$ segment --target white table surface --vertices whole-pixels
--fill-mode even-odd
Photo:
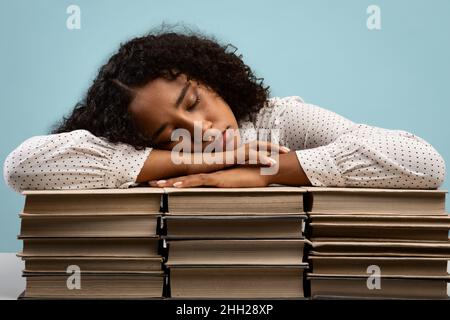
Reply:
[[[24,291],[25,287],[25,279],[21,275],[22,271],[24,267],[23,261],[17,257],[15,253],[0,253],[0,300],[11,300],[15,299]]]

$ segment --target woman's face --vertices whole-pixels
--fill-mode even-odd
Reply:
[[[139,127],[144,130],[154,143],[156,148],[170,150],[179,143],[178,139],[171,141],[172,132],[177,129],[186,129],[193,146],[194,138],[194,129],[197,138],[201,132],[201,146],[202,150],[211,143],[219,144],[218,137],[222,147],[225,143],[229,148],[235,148],[240,142],[237,120],[228,104],[212,90],[194,80],[188,80],[186,76],[182,74],[176,80],[169,80],[162,78],[155,79],[143,87],[135,90],[136,94],[129,108]],[[216,133],[215,141],[203,141],[204,133]],[[225,137],[226,129],[234,129],[228,131]]]

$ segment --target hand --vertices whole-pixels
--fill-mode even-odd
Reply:
[[[166,150],[153,149],[144,164],[136,180],[140,184],[152,180],[167,179],[165,178],[212,172],[226,169],[235,166],[237,162],[241,166],[246,164],[240,164],[239,151],[244,152],[245,157],[243,162],[249,162],[255,158],[258,162],[263,162],[268,159],[267,154],[261,151],[262,149],[271,150],[271,153],[277,155],[280,161],[282,157],[291,154],[288,149],[271,143],[255,141],[255,142],[244,144],[238,147],[238,151],[234,150],[223,152],[219,156],[218,160],[224,160],[217,163],[208,163],[204,162],[203,153],[189,153],[186,157],[191,157],[190,161],[180,163],[174,163],[172,151]],[[258,163],[255,164],[249,163],[247,164],[258,167],[263,166],[269,166],[273,169],[270,165]],[[226,157],[231,157],[231,164],[227,164]],[[195,161],[197,156],[201,156],[200,161]],[[277,149],[280,154],[275,153]]]
[[[234,164],[259,164],[272,166],[276,164],[276,161],[268,156],[271,154],[284,154],[289,153],[290,149],[284,146],[269,142],[256,140],[242,145],[235,149],[230,151],[225,151],[224,154],[228,155],[234,160]],[[241,157],[239,160],[239,156]]]
[[[268,166],[269,167],[277,165],[277,161],[269,155],[286,154],[290,152],[289,148],[273,143],[265,141],[257,141],[259,140],[243,144],[235,149],[220,152],[220,155],[216,154],[210,154],[221,161],[222,165],[221,169],[228,168],[237,165]],[[205,160],[209,155],[209,153],[191,153],[191,157],[202,157],[202,161],[207,161]],[[189,175],[194,173],[198,173],[198,169],[192,165],[188,165],[186,173]]]
[[[223,188],[255,187],[264,187],[269,185],[271,176],[269,175],[261,175],[259,167],[241,166],[209,173],[205,173],[189,175],[165,180],[155,181],[149,181],[149,185],[155,187],[174,187],[181,188],[207,186]]]

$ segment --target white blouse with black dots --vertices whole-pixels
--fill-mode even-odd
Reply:
[[[281,98],[270,98],[266,106],[260,110],[254,122],[241,122],[242,142],[248,142],[255,139],[261,139],[260,131],[276,129],[279,143],[295,151],[300,164],[313,186],[392,188],[410,188],[431,189],[438,188],[443,182],[445,174],[445,163],[440,154],[428,143],[420,137],[402,130],[390,130],[363,124],[357,124],[333,112],[314,105],[305,103],[299,96]],[[97,137],[84,129],[65,133],[32,137],[21,144],[8,156],[4,164],[4,178],[8,185],[16,191],[35,189],[77,189],[100,188],[126,188],[133,185],[145,161],[151,152],[151,148],[140,150],[123,143],[110,143],[106,139]],[[271,139],[270,133],[265,139]]]

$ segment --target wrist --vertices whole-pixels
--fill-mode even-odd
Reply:
[[[213,159],[207,160],[204,153],[191,153],[188,158],[187,161],[182,163],[182,168],[184,175],[188,175],[202,173],[207,173],[215,171],[222,170],[230,166],[233,166],[233,163],[227,164],[225,160],[225,157],[224,153],[216,154]]]
[[[279,167],[278,170],[276,173],[271,174],[267,174],[263,175],[260,171],[260,173],[267,185],[273,184],[277,184],[277,176],[279,171]],[[260,167],[259,169],[261,169]],[[278,167],[278,164],[277,165]]]
[[[297,186],[306,185],[311,185],[309,180],[299,162],[297,156],[296,152],[290,152],[286,154],[280,154],[278,158],[277,171],[273,174],[266,177],[268,184],[280,184]]]

